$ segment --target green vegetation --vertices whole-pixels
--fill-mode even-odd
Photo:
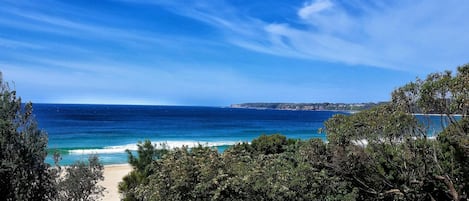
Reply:
[[[233,146],[222,154],[208,147],[200,146],[193,148],[183,147],[170,150],[159,159],[151,162],[148,166],[153,172],[145,181],[131,189],[121,189],[127,200],[327,200],[350,200],[356,197],[357,190],[352,188],[349,182],[336,176],[330,176],[330,172],[322,168],[325,158],[317,158],[309,154],[323,152],[326,146],[319,140],[304,141],[290,140],[291,144],[287,144],[283,141],[286,137],[279,135],[263,137],[256,140],[259,144],[268,146],[257,146],[244,143]],[[131,175],[136,174],[145,174],[135,168]],[[313,160],[306,160],[310,157],[316,160],[313,164]],[[121,186],[129,181],[123,180]],[[132,197],[128,196],[130,191]]]
[[[62,174],[64,176],[57,178],[58,196],[57,200],[80,201],[85,201],[100,200],[100,197],[103,195],[104,187],[100,186],[97,184],[99,181],[104,179],[103,175],[103,171],[104,167],[99,161],[98,157],[95,155],[91,155],[88,160],[88,164],[82,161],[78,161],[71,165],[65,168],[65,170]]]
[[[430,74],[425,80],[417,80],[395,90],[392,94],[391,102],[351,115],[337,115],[325,122],[328,143],[317,139],[305,140],[288,139],[281,135],[263,135],[249,143],[239,143],[220,153],[208,147],[200,146],[190,149],[186,147],[171,149],[155,146],[148,141],[139,144],[136,157],[129,151],[129,163],[135,168],[118,186],[125,200],[356,200],[468,200],[469,186],[469,64],[458,68],[457,74],[448,72]],[[24,104],[2,79],[0,74],[0,200],[98,200],[104,189],[96,183],[103,178],[103,167],[96,156],[90,156],[88,163],[78,162],[65,168],[58,166],[52,167],[44,162],[47,152],[47,133],[38,129],[31,103]],[[412,113],[441,114],[441,123],[444,128],[435,139],[428,137],[428,124],[421,124]],[[55,157],[57,163],[60,157],[57,153]]]
[[[239,108],[262,109],[286,110],[323,110],[346,111],[359,111],[369,109],[376,106],[386,104],[388,104],[384,102],[380,102],[378,103],[252,103],[232,104],[231,107],[234,108]]]
[[[47,200],[55,195],[56,191],[54,187],[54,178],[47,165],[43,162],[47,154],[46,150],[47,142],[47,135],[38,129],[32,115],[32,105],[29,103],[21,108],[21,99],[16,97],[16,92],[9,89],[8,84],[4,83],[0,76],[0,133],[0,194],[3,200]]]
[[[251,144],[245,143],[236,144],[222,153],[207,147],[200,146],[193,148],[157,149],[148,142],[139,145],[138,156],[129,155],[133,170],[119,186],[126,200],[429,200],[468,200],[469,188],[469,116],[469,64],[458,68],[458,72],[454,75],[449,72],[431,74],[425,79],[410,83],[394,91],[391,102],[351,115],[336,115],[325,123],[328,143],[316,139],[306,140],[297,140],[287,139],[281,135],[262,136],[254,140]],[[439,113],[443,117],[441,123],[445,128],[436,139],[430,138],[426,129],[429,124],[421,124],[412,114],[416,112],[426,114]]]
[[[88,165],[82,162],[78,162],[68,167],[63,169],[59,166],[52,167],[44,161],[47,155],[47,134],[43,131],[39,130],[36,122],[33,116],[33,108],[31,103],[27,103],[22,106],[21,99],[16,97],[16,92],[10,89],[7,83],[4,83],[0,72],[0,186],[0,200],[32,200],[36,201],[65,200],[97,200],[104,189],[97,185],[97,181],[102,179],[102,166],[99,162],[96,156],[90,158]],[[56,155],[57,161],[61,157]]]
[[[138,198],[139,190],[149,183],[149,177],[155,173],[154,169],[152,169],[151,165],[153,161],[163,158],[161,157],[169,151],[163,144],[159,149],[151,143],[148,139],[142,143],[138,143],[138,152],[137,150],[138,157],[136,157],[129,151],[127,151],[129,158],[129,165],[130,163],[135,170],[123,178],[123,182],[120,183],[118,187],[120,192],[124,193],[125,196],[124,201],[133,200],[143,200]]]

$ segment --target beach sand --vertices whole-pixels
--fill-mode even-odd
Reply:
[[[132,169],[132,167],[128,164],[122,164],[118,165],[105,165],[104,168],[104,181],[101,181],[99,184],[106,188],[104,194],[103,201],[119,201],[120,199],[120,195],[118,192],[118,183],[123,180],[122,179],[123,177],[129,173]]]

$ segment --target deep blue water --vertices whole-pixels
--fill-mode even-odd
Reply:
[[[127,163],[126,149],[136,150],[136,142],[148,139],[157,144],[163,142],[173,147],[185,145],[192,146],[198,143],[216,147],[220,149],[238,142],[250,141],[262,134],[268,134],[281,133],[290,138],[299,138],[303,139],[316,138],[326,139],[324,134],[318,134],[318,129],[322,127],[325,120],[340,112],[322,111],[289,111],[244,109],[209,107],[155,106],[101,105],[34,104],[34,112],[40,127],[49,133],[49,148],[52,152],[57,149],[62,155],[61,164],[69,164],[76,160],[86,159],[90,153],[97,153],[104,164]],[[53,162],[49,156],[48,163]]]

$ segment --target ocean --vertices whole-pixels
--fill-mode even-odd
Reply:
[[[280,133],[290,138],[310,139],[315,138],[326,139],[325,134],[319,134],[317,130],[323,127],[323,122],[335,114],[344,113],[333,111],[303,111],[265,110],[213,107],[163,106],[109,105],[83,105],[61,104],[33,104],[34,112],[40,128],[48,132],[48,141],[49,155],[46,161],[53,164],[52,153],[59,152],[62,158],[60,164],[67,165],[79,160],[86,160],[90,154],[98,154],[101,161],[105,164],[118,164],[127,163],[127,155],[125,150],[136,151],[138,141],[151,140],[154,144],[167,143],[170,147],[193,146],[200,144],[210,146],[222,151],[228,146],[241,142],[248,142],[263,134],[271,134]]]

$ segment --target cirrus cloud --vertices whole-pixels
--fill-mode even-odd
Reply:
[[[223,1],[213,4],[203,1],[172,1],[171,3],[151,2],[151,4],[166,7],[171,11],[177,14],[198,20],[216,28],[223,33],[227,41],[235,45],[254,51],[280,56],[313,60],[342,63],[350,65],[361,65],[413,72],[424,73],[460,65],[466,62],[469,54],[465,49],[469,44],[469,38],[463,34],[469,32],[469,22],[465,19],[469,18],[469,4],[464,2],[452,0],[444,2],[434,0],[429,0],[385,2],[317,0],[303,2],[302,6],[296,8],[297,19],[286,22],[279,22],[245,15],[235,6]],[[147,1],[136,1],[140,3],[150,3]]]

